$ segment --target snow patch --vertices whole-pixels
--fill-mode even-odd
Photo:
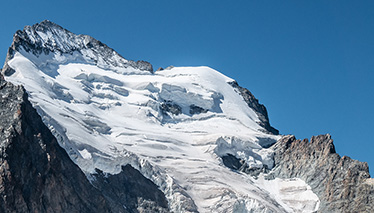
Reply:
[[[268,192],[272,196],[286,209],[291,212],[317,212],[320,204],[320,201],[317,195],[312,191],[310,186],[302,180],[298,178],[284,179],[277,178],[273,180],[265,180],[263,175],[261,175],[256,182],[259,185]]]
[[[84,149],[80,151],[79,152],[82,157],[82,158],[87,159],[92,159],[92,157],[91,153],[86,150],[88,149]]]

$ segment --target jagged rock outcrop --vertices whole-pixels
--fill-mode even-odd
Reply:
[[[260,120],[259,125],[264,128],[269,132],[273,134],[278,135],[279,131],[271,126],[269,120],[267,111],[266,107],[262,104],[259,103],[259,102],[249,90],[238,85],[239,84],[235,81],[231,82],[229,82],[230,85],[238,90],[238,91],[250,108],[251,108],[255,111],[258,116]]]
[[[15,86],[10,83],[4,81],[1,75],[0,82],[0,147],[1,151],[0,158],[0,212],[112,212],[104,198],[88,181],[85,176],[81,171],[70,159],[65,151],[59,145],[48,129],[43,123],[40,117],[27,99],[27,95],[22,86]]]
[[[64,54],[69,55],[74,55],[74,53],[79,53],[79,56],[74,56],[78,60],[82,60],[100,66],[131,67],[139,70],[153,72],[153,67],[149,62],[143,61],[135,61],[127,60],[111,48],[99,41],[87,35],[77,35],[48,20],[45,20],[40,23],[35,24],[31,26],[26,26],[23,31],[19,30],[14,34],[13,41],[8,51],[2,73],[7,77],[15,72],[9,66],[7,62],[12,59],[16,51],[20,51],[21,49],[34,55],[38,56],[42,54],[47,55],[51,53],[62,55]]]
[[[374,181],[370,177],[367,163],[354,160],[346,156],[341,157],[335,152],[335,148],[331,136],[327,134],[312,137],[309,143],[308,139],[298,140],[293,136],[289,135],[284,137],[275,144],[272,148],[275,152],[274,156],[275,166],[267,177],[271,179],[275,177],[284,178],[300,178],[310,185],[312,189],[318,196],[321,202],[319,212],[374,212]]]

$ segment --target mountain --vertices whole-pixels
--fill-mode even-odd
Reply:
[[[23,91],[21,84],[27,92],[22,101],[34,107],[39,115],[33,115],[33,120],[43,120],[36,125],[46,127],[43,132],[48,135],[48,141],[57,141],[70,158],[56,157],[60,164],[68,164],[81,170],[73,172],[55,168],[57,176],[76,173],[87,178],[77,178],[55,183],[69,190],[76,188],[73,184],[82,184],[97,195],[97,201],[92,200],[93,204],[86,204],[88,198],[78,194],[82,201],[75,201],[90,208],[102,201],[102,211],[127,212],[284,212],[371,211],[374,192],[374,181],[370,177],[367,164],[337,155],[329,135],[313,137],[310,142],[297,140],[291,136],[282,136],[270,124],[266,108],[254,96],[250,91],[242,87],[234,80],[208,67],[171,67],[154,72],[151,63],[127,60],[106,45],[87,35],[77,35],[49,21],[44,21],[32,26],[26,26],[23,31],[17,31],[8,52],[2,72],[6,81],[11,82],[5,84]],[[15,149],[24,150],[22,143],[28,143],[36,134],[28,134],[18,141]],[[5,105],[0,109],[11,115],[15,109]],[[30,185],[21,185],[20,196],[29,190]],[[39,158],[33,149],[28,152],[29,158]],[[49,206],[38,199],[32,206]],[[22,173],[25,169],[15,166],[9,167]],[[2,138],[1,143],[8,147],[7,139]],[[37,124],[24,123],[26,129]],[[51,193],[51,189],[47,187],[41,193]],[[40,153],[47,156],[49,152],[42,149]],[[33,180],[35,176],[31,173],[26,176]],[[11,120],[3,126],[11,125]],[[7,94],[16,93],[10,90]],[[78,208],[71,211],[82,211]],[[1,185],[8,186],[5,181]]]

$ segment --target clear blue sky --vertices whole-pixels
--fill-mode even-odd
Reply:
[[[239,84],[249,89],[268,108],[271,124],[283,134],[293,134],[300,138],[309,138],[313,135],[330,133],[335,141],[335,145],[338,153],[369,163],[371,174],[374,174],[374,141],[373,137],[374,99],[374,1],[344,1],[340,0],[288,1],[218,1],[146,0],[119,1],[107,0],[75,1],[71,0],[57,1],[33,1],[19,0],[1,2],[2,9],[0,15],[0,58],[4,60],[14,32],[26,25],[31,25],[47,18],[75,33],[91,35],[112,47],[126,58],[134,60],[146,60],[152,63],[156,69],[161,66],[209,66],[237,80]]]

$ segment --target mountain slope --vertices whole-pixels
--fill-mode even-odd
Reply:
[[[112,212],[103,196],[89,183],[84,175],[76,165],[71,161],[66,153],[59,145],[48,129],[42,122],[40,117],[27,99],[27,95],[21,86],[15,86],[4,81],[2,76],[0,76],[0,120],[1,124],[0,145],[1,149],[0,164],[0,212],[91,212],[95,211],[104,212]]]
[[[112,209],[124,206],[135,211],[213,212],[314,212],[319,208],[321,195],[311,182],[302,175],[297,176],[284,172],[279,172],[284,166],[281,155],[289,153],[276,148],[284,140],[270,124],[266,108],[246,89],[239,86],[237,82],[208,67],[170,67],[164,70],[153,72],[152,65],[143,61],[136,62],[125,59],[106,45],[86,35],[76,35],[49,21],[45,21],[31,26],[26,26],[23,31],[17,31],[7,56],[2,72],[7,80],[17,85],[24,85],[33,105],[59,143],[66,151],[71,159],[86,175],[89,180],[102,194]],[[140,189],[145,186],[153,193],[148,195]],[[286,163],[297,164],[301,159],[296,159]],[[136,187],[131,190],[128,185]]]
[[[251,109],[237,90],[228,83],[234,81],[207,67],[187,68],[175,68],[156,73],[141,69],[122,58],[111,49],[99,42],[94,45],[85,45],[86,36],[75,35],[48,21],[44,21],[16,33],[3,73],[8,75],[7,80],[25,86],[32,102],[61,145],[68,153],[73,161],[90,177],[95,175],[97,169],[113,175],[120,173],[123,165],[130,164],[159,186],[168,199],[171,209],[187,211],[213,211],[217,208],[224,210],[243,206],[247,208],[278,209],[279,204],[253,184],[248,177],[232,172],[221,164],[221,157],[229,153],[242,158],[253,168],[272,167],[271,152],[263,148],[275,142],[279,137],[268,133],[262,126],[257,112]],[[244,181],[248,183],[246,189],[241,186]],[[113,56],[118,56],[113,64]],[[241,152],[244,146],[247,152]]]

